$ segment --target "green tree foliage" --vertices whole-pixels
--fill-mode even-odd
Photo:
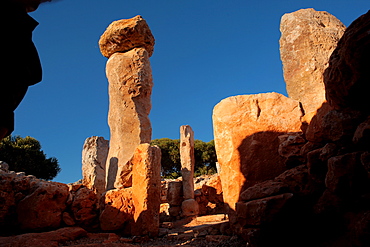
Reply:
[[[156,145],[160,148],[162,153],[161,164],[161,172],[163,177],[168,178],[175,178],[181,175],[181,170],[180,153],[179,149],[180,141],[177,139],[175,140],[167,138],[160,138],[162,139],[158,139],[152,140],[151,145]]]
[[[46,155],[42,152],[40,142],[33,138],[28,136],[24,138],[17,136],[9,136],[0,141],[0,160],[8,163],[10,170],[18,172],[24,172],[28,175],[33,175],[41,179],[50,180],[54,178],[61,170],[58,163],[58,161],[55,157],[50,158],[46,158]]]
[[[162,138],[160,139],[156,139],[151,142],[152,145],[156,145],[161,148],[162,153],[162,157],[161,161],[162,165],[162,176],[166,178],[176,178],[181,175],[181,166],[179,146],[180,146],[180,140],[176,139],[175,140],[167,138]],[[211,174],[216,173],[216,165],[217,159],[214,142],[213,140],[207,143],[200,140],[195,140],[194,143],[195,169],[195,175]]]

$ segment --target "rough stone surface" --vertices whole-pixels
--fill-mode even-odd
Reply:
[[[196,200],[192,199],[188,199],[183,201],[181,206],[182,216],[184,217],[191,216],[195,216],[199,214],[199,206]]]
[[[132,173],[131,175],[132,166],[129,161],[132,157],[137,146],[142,143],[150,143],[152,131],[150,121],[148,116],[151,109],[152,76],[148,52],[143,48],[135,48],[125,53],[116,53],[111,56],[107,62],[106,71],[109,83],[109,99],[110,103],[109,107],[108,120],[111,136],[109,153],[107,159],[106,171],[107,175],[107,189],[115,188],[130,187],[132,184]]]
[[[159,147],[155,146],[150,146],[150,144],[140,144],[136,150],[131,162],[133,166],[133,184],[132,188],[133,192],[133,201],[135,209],[134,218],[135,223],[132,229],[132,235],[149,235],[154,237],[158,235],[159,227],[160,198],[161,186],[161,151]]]
[[[340,156],[331,157],[328,161],[328,171],[326,177],[325,184],[328,189],[332,192],[338,194],[342,194],[347,195],[353,192],[354,187],[356,182],[360,182],[355,178],[356,173],[355,172],[357,167],[360,163],[360,159],[361,153],[356,151],[355,153],[351,153]]]
[[[123,189],[116,189],[110,190],[105,193],[100,200],[100,207],[101,211],[99,219],[100,221],[100,228],[104,231],[109,231],[118,230],[124,228],[125,224],[133,221],[134,207],[132,197],[132,192],[131,188],[127,188]]]
[[[228,204],[230,208],[234,209],[241,192],[247,188],[259,182],[271,179],[283,172],[287,169],[284,164],[285,158],[281,157],[278,152],[279,143],[278,136],[291,132],[300,132],[302,112],[298,101],[286,97],[277,93],[266,93],[255,95],[243,95],[226,98],[216,105],[213,111],[213,120],[215,143],[216,150],[221,169],[220,177],[222,185],[224,200]]]
[[[36,229],[55,228],[60,227],[62,219],[62,214],[66,207],[66,203],[69,193],[68,186],[64,184],[55,182],[48,182],[40,181],[38,186],[32,193],[28,195],[18,203],[17,208],[17,212],[18,220],[21,229]]]
[[[288,192],[288,187],[285,183],[281,182],[276,182],[272,180],[268,180],[263,182],[262,182],[250,187],[241,193],[240,198],[241,201],[249,201],[259,199],[266,197],[272,196],[283,193]]]
[[[352,141],[356,144],[365,148],[370,146],[370,117],[367,118],[367,119],[358,126],[354,134]]]
[[[168,183],[167,199],[168,203],[172,206],[180,206],[183,200],[183,196],[182,181],[172,181]]]
[[[109,149],[109,141],[101,137],[94,136],[86,139],[83,147],[82,156],[82,173],[83,177],[82,182],[86,187],[93,190],[96,194],[100,196],[104,192],[106,187],[105,180],[106,173],[105,169],[107,157]]]
[[[370,41],[368,38],[368,32],[370,32],[370,11],[357,19],[347,28],[347,29],[343,36],[338,43],[337,47],[332,54],[329,61],[329,67],[325,70],[324,77],[326,92],[326,98],[330,104],[337,109],[349,107],[369,113],[370,98],[368,96],[368,90],[370,78],[370,74],[368,69],[370,65]]]
[[[287,193],[278,195],[248,202],[244,203],[245,202],[237,202],[236,207],[237,214],[240,219],[243,225],[252,225],[257,226],[266,223],[271,222],[278,213],[278,212],[282,210],[286,203],[293,197],[293,193]]]
[[[301,102],[305,113],[312,116],[325,100],[325,88],[323,80],[323,72],[328,66],[328,60],[345,30],[345,26],[334,16],[324,11],[316,11],[312,9],[302,9],[292,13],[285,14],[281,19],[280,32],[281,30],[280,47],[281,59],[283,63],[284,77],[288,94],[290,97]],[[310,118],[304,120],[309,122]]]
[[[138,15],[130,19],[125,19],[116,21],[110,24],[99,40],[100,49],[103,55],[109,58],[113,54],[117,52],[126,52],[134,48],[140,47],[144,47],[148,52],[150,57],[153,53],[154,45],[155,41],[149,27],[146,22],[142,17]]]
[[[67,241],[75,240],[76,239],[87,235],[87,232],[83,229],[79,227],[66,227],[54,231],[39,233],[29,233],[15,236],[7,237],[0,237],[0,246],[19,247],[23,246],[32,247],[57,247],[63,245]]]
[[[98,213],[98,209],[99,205],[98,202],[98,198],[95,192],[86,187],[80,187],[75,191],[72,185],[69,185],[70,189],[70,192],[73,197],[72,201],[70,206],[74,221],[80,226],[87,227],[93,227],[93,225],[97,224]],[[65,217],[63,214],[63,220]]]
[[[182,177],[183,191],[183,195],[185,200],[190,199],[194,199],[194,178],[193,180],[194,174],[195,161],[194,152],[194,133],[192,129],[189,125],[184,125],[180,127],[180,151],[181,169]]]

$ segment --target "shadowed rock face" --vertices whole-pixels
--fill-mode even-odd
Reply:
[[[279,140],[278,136],[290,132],[300,132],[302,112],[298,101],[286,97],[277,93],[265,93],[267,94],[249,95],[243,95],[226,98],[216,105],[213,111],[213,120],[215,143],[217,153],[218,161],[221,167],[220,179],[222,184],[224,199],[231,209],[235,209],[235,204],[239,199],[240,193],[245,189],[259,182],[273,178],[283,172],[286,168],[284,163],[285,159],[279,155],[278,149],[279,145]]]
[[[144,19],[140,15],[130,19],[113,22],[107,29],[101,37],[99,43],[101,51],[104,56],[109,57],[106,67],[106,72],[109,83],[109,99],[110,103],[109,107],[108,120],[111,135],[110,142],[110,148],[107,160],[106,171],[106,189],[130,187],[132,183],[132,164],[129,162],[132,157],[137,146],[142,143],[150,143],[152,131],[150,121],[148,116],[151,109],[152,75],[149,58],[153,54],[154,39],[149,28]]]
[[[290,98],[300,101],[306,114],[306,121],[309,122],[316,111],[325,101],[325,89],[323,79],[323,72],[328,66],[328,60],[345,30],[345,26],[334,16],[324,11],[316,11],[313,9],[303,9],[292,13],[285,14],[281,19],[280,29],[281,33],[280,44],[280,49],[281,59],[283,63],[284,77],[288,94]]]
[[[331,106],[335,107],[337,109],[349,107],[355,110],[360,110],[369,113],[370,98],[368,95],[368,91],[370,79],[369,67],[370,65],[370,41],[369,37],[370,23],[370,11],[368,13],[360,17],[351,24],[339,42],[337,47],[331,56],[329,62],[330,65],[324,75],[325,79],[326,97]]]

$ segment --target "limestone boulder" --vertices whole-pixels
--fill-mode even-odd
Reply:
[[[317,114],[312,120],[306,131],[306,139],[312,142],[329,142],[348,143],[352,142],[353,136],[358,126],[363,120],[363,113],[357,110],[354,110],[350,108],[342,109],[333,109],[329,104],[324,104],[322,108],[318,110]]]
[[[101,211],[99,219],[100,223],[100,228],[104,231],[112,231],[121,229],[125,227],[125,223],[133,222],[134,208],[132,197],[132,192],[131,188],[126,188],[124,189],[116,189],[110,190],[103,194],[102,198],[100,200],[100,207]]]
[[[160,148],[146,143],[138,146],[131,161],[133,168],[133,182],[132,191],[134,207],[135,207],[134,218],[135,223],[132,228],[132,235],[149,235],[154,237],[158,235],[159,227],[160,198],[161,188],[161,152]]]
[[[353,153],[349,153],[344,155],[338,156],[333,157],[328,160],[328,171],[326,176],[325,183],[327,189],[334,193],[341,195],[348,195],[360,189],[360,187],[366,183],[361,183],[363,179],[361,176],[360,170],[361,164],[360,158],[362,153],[360,152],[355,152]],[[367,178],[367,173],[365,178]]]
[[[109,83],[109,105],[108,122],[110,129],[111,136],[109,153],[107,159],[106,171],[107,177],[107,189],[128,187],[132,186],[132,166],[130,162],[135,150],[140,143],[149,143],[151,139],[152,130],[150,121],[148,116],[150,112],[151,108],[152,76],[148,52],[143,48],[135,48],[125,53],[116,53],[111,56],[107,62],[106,71]]]
[[[172,206],[180,206],[183,200],[183,196],[182,181],[172,181],[168,183],[167,199],[168,203]]]
[[[273,196],[248,202],[238,202],[236,205],[236,212],[238,216],[240,222],[243,226],[248,225],[253,226],[257,226],[268,223],[273,221],[277,216],[284,208],[288,202],[293,196],[292,192],[279,195]]]
[[[69,184],[70,192],[73,198],[70,207],[74,222],[80,226],[87,227],[93,227],[97,224],[98,214],[99,214],[98,209],[99,205],[98,201],[98,197],[93,191],[86,187],[82,186],[75,190],[74,190],[72,185]],[[65,215],[63,215],[63,219],[71,220]]]
[[[250,187],[241,193],[240,198],[241,201],[249,201],[263,198],[285,193],[288,192],[288,187],[285,183],[281,182],[277,182],[272,180],[268,180],[263,182],[262,182]]]
[[[18,221],[20,225],[20,228],[27,230],[33,229],[38,230],[48,228],[55,228],[60,227],[62,218],[62,214],[66,207],[66,203],[69,193],[68,186],[62,183],[52,182],[40,181],[36,189],[19,202],[17,206],[17,211]]]
[[[368,96],[368,89],[370,78],[370,74],[368,69],[370,65],[370,41],[367,36],[370,31],[370,10],[369,12],[361,16],[357,19],[349,26],[330,57],[329,63],[329,67],[325,70],[324,77],[326,92],[326,98],[330,104],[337,109],[349,107],[353,109],[360,110],[369,113],[370,98]]]
[[[148,51],[150,57],[153,53],[154,45],[155,41],[150,29],[146,22],[142,17],[138,15],[130,19],[125,19],[112,22],[100,38],[99,42],[99,46],[102,53],[105,57],[109,58],[113,54],[117,52],[126,52],[134,48],[143,47]]]
[[[191,216],[195,216],[199,214],[199,206],[197,201],[193,199],[188,199],[183,201],[181,206],[182,216],[185,217]]]
[[[330,56],[337,45],[337,43],[342,36],[345,30],[345,26],[334,16],[324,11],[316,11],[312,9],[303,9],[283,15],[280,26],[281,35],[280,42],[280,47],[281,59],[283,63],[284,77],[288,94],[290,98],[300,101],[307,116],[309,116],[305,121],[309,122],[316,111],[325,101],[325,88],[323,78],[323,73],[328,66],[328,61]]]
[[[239,199],[240,193],[249,187],[257,183],[274,178],[286,170],[284,157],[280,156],[278,151],[279,143],[278,136],[291,132],[300,132],[302,111],[299,102],[277,93],[266,93],[264,94],[235,96],[224,99],[214,107],[213,114],[213,121],[215,144],[218,160],[221,167],[220,177],[223,191],[224,201],[228,204],[230,208],[235,209],[235,204]]]
[[[82,173],[83,177],[82,182],[86,187],[93,190],[96,194],[100,196],[105,190],[106,185],[105,180],[106,172],[105,170],[107,157],[109,149],[109,141],[101,137],[94,136],[86,139],[83,147],[82,156]]]

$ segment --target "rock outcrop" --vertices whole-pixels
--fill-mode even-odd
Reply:
[[[152,75],[149,58],[153,53],[154,39],[146,22],[139,16],[129,19],[115,22],[110,25],[101,37],[99,43],[102,54],[109,57],[106,67],[106,72],[109,83],[109,106],[108,121],[111,133],[109,154],[107,158],[106,173],[106,189],[129,187],[132,185],[132,167],[129,162],[132,157],[137,146],[142,143],[150,143],[152,130],[150,121],[148,116],[151,109]]]
[[[41,180],[31,175],[26,176],[22,173],[17,173],[0,170],[0,227],[2,234],[6,234],[19,232],[40,231],[58,228],[64,226],[80,226],[86,229],[96,229],[98,226],[97,222],[98,216],[98,198],[94,191],[87,188],[81,184],[77,185],[68,185],[60,183]]]
[[[236,96],[224,99],[214,107],[213,114],[213,120],[215,144],[218,160],[221,167],[221,171],[220,176],[223,190],[224,202],[228,204],[231,209],[235,209],[235,204],[238,200],[241,192],[251,186],[259,182],[273,178],[286,170],[285,162],[285,158],[280,156],[278,151],[279,143],[279,136],[291,132],[300,132],[302,112],[298,101],[286,97],[277,93],[264,93],[266,94]]]
[[[363,15],[353,22],[347,30],[339,42],[337,47],[332,54],[329,61],[329,66],[324,73],[325,85],[327,99],[331,106],[337,109],[349,107],[354,110],[360,110],[368,113],[370,100],[367,94],[368,83],[370,80],[370,75],[367,68],[370,66],[370,60],[369,56],[370,52],[370,42],[364,30],[369,30],[370,26],[370,20],[368,19],[368,15]]]
[[[250,246],[271,246],[275,245],[296,246],[301,239],[305,239],[305,243],[300,243],[301,246],[370,246],[369,230],[370,222],[370,203],[369,196],[370,180],[369,171],[370,163],[369,112],[365,86],[370,76],[368,69],[369,63],[368,54],[370,50],[370,43],[368,36],[370,29],[370,11],[356,20],[347,28],[330,58],[328,67],[323,74],[327,100],[317,111],[303,134],[288,136],[280,136],[279,154],[283,156],[297,156],[295,166],[275,178],[258,183],[248,188],[241,193],[236,209],[237,220],[232,223],[233,229],[248,242]],[[325,68],[327,61],[321,61],[317,68]],[[323,28],[332,24],[322,22]],[[310,71],[310,64],[303,65]],[[300,61],[290,61],[295,64]],[[322,17],[314,20],[320,21]],[[297,11],[306,12],[311,10]],[[294,37],[295,33],[291,32]]]
[[[302,9],[295,12],[286,14],[281,18],[280,31],[281,31],[280,48],[281,59],[283,63],[284,77],[288,94],[290,98],[300,101],[306,114],[306,121],[309,123],[312,117],[325,101],[325,89],[323,79],[323,72],[328,66],[328,60],[345,30],[345,26],[334,16],[324,11],[316,11],[313,9]]]
[[[60,183],[52,182],[42,182],[40,181],[36,189],[29,194],[20,201],[17,206],[17,212],[18,220],[21,229],[28,230],[38,230],[52,228],[56,228],[60,227],[62,219],[62,215],[66,208],[66,202],[69,195],[69,190],[67,185]]]
[[[109,149],[109,141],[101,137],[94,136],[86,139],[83,147],[82,156],[82,177],[83,175],[82,184],[88,188],[94,191],[99,196],[105,191],[106,185],[105,181],[106,173],[106,169],[105,169],[107,157]]]

